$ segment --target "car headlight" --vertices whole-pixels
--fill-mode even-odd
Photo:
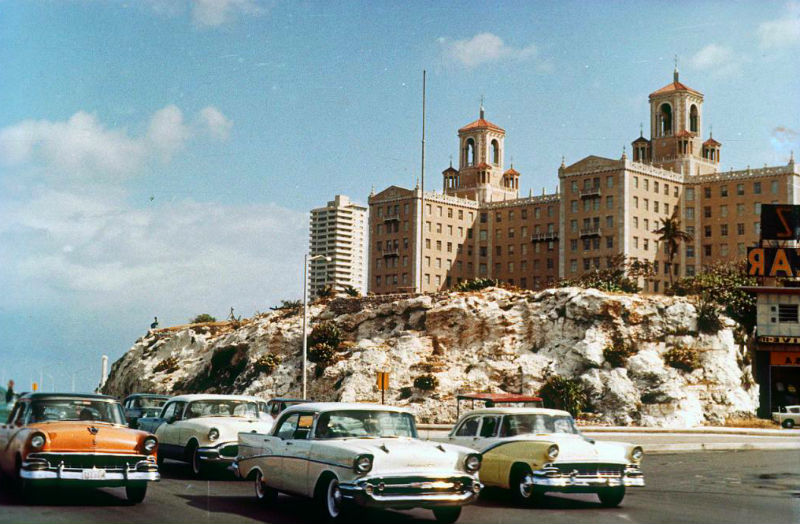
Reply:
[[[156,448],[157,444],[157,442],[156,438],[152,437],[147,437],[144,441],[143,445],[143,449],[149,454],[152,454]]]
[[[554,444],[548,447],[546,455],[549,460],[554,460],[558,457],[559,453],[559,449],[558,445]]]
[[[364,454],[357,457],[354,462],[354,470],[358,473],[364,474],[369,472],[372,468],[373,464],[373,456],[368,454]]]
[[[467,472],[473,473],[477,472],[480,468],[481,464],[481,456],[478,454],[470,454],[465,458],[464,465]]]
[[[632,449],[631,456],[631,458],[635,461],[639,461],[642,459],[643,455],[643,448],[639,446],[637,446]]]
[[[43,447],[46,441],[45,437],[42,433],[37,433],[31,438],[30,443],[31,448],[35,449],[39,449]]]
[[[208,439],[213,442],[214,441],[218,439],[220,435],[219,430],[215,428],[213,428],[209,431],[208,435]]]

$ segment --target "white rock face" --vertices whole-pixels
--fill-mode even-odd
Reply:
[[[686,298],[607,294],[593,289],[561,288],[535,292],[512,292],[502,289],[415,297],[392,301],[384,297],[336,300],[309,308],[313,326],[325,320],[337,324],[343,339],[329,365],[308,363],[309,397],[317,400],[380,401],[380,393],[376,387],[376,371],[391,372],[387,403],[411,407],[422,422],[453,422],[457,392],[502,392],[536,394],[553,374],[577,380],[588,397],[588,410],[603,423],[674,427],[686,427],[719,422],[732,415],[755,414],[759,388],[751,383],[752,370],[742,362],[743,349],[734,343],[733,322],[723,318],[723,329],[715,334],[698,334],[695,306]],[[226,323],[186,326],[144,335],[113,367],[104,392],[119,396],[134,392],[227,392],[253,394],[265,397],[301,395],[301,314],[277,310],[245,321],[236,327]],[[678,369],[664,361],[675,347],[691,348],[701,363],[696,369]],[[616,368],[607,349],[628,346],[630,355]],[[414,387],[415,379],[430,374],[438,384],[427,392]]]

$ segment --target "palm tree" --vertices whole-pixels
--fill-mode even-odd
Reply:
[[[661,227],[653,232],[659,236],[658,241],[667,246],[667,257],[670,268],[669,273],[670,287],[673,283],[673,276],[672,263],[675,256],[678,252],[680,242],[692,242],[694,239],[693,235],[680,229],[679,207],[675,206],[672,216],[668,218],[660,218]]]

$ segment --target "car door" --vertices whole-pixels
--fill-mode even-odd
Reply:
[[[179,402],[170,402],[165,407],[161,415],[161,423],[154,431],[159,441],[159,451],[166,457],[183,459],[183,445],[178,441],[179,437],[179,429],[177,426],[185,403]]]
[[[21,429],[24,418],[26,403],[22,401],[17,401],[8,418],[0,428],[0,467],[6,474],[11,475],[13,474],[15,451],[12,443],[14,435]]]
[[[282,474],[285,491],[297,494],[306,495],[309,472],[309,464],[308,460],[311,446],[311,434],[314,418],[314,412],[303,412],[299,415],[294,433],[285,442],[285,451],[282,461]]]
[[[475,449],[478,449],[478,445],[477,441],[478,437],[478,432],[480,425],[480,416],[476,415],[474,416],[469,416],[462,421],[450,436],[448,440],[452,443],[468,447]]]
[[[475,448],[482,452],[495,446],[499,441],[498,436],[500,425],[501,417],[497,415],[485,415],[481,417],[481,422],[477,437],[474,440],[475,444]],[[487,460],[481,467],[481,478],[493,479],[498,476],[500,471],[504,467],[499,460]]]
[[[298,425],[299,414],[295,413],[291,413],[280,417],[275,429],[273,435],[265,439],[264,446],[264,455],[273,459],[264,460],[264,468],[262,468],[262,473],[267,480],[267,484],[276,489],[283,490],[286,483],[284,468],[284,459],[286,455],[291,453],[295,448],[292,446],[287,446],[287,442],[293,438]]]

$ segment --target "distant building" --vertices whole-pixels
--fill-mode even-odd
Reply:
[[[332,286],[339,291],[351,286],[362,294],[366,293],[367,278],[366,265],[367,225],[367,208],[353,203],[344,195],[336,195],[334,200],[328,202],[326,206],[311,210],[310,227],[310,256],[323,255],[332,260],[315,260],[310,263],[309,282],[309,289],[311,296],[315,296],[319,291],[327,286]]]
[[[505,130],[486,120],[482,106],[477,120],[459,129],[458,170],[452,165],[443,171],[443,192],[431,192],[394,186],[370,195],[369,291],[379,293],[410,291],[436,292],[474,278],[494,278],[523,288],[540,289],[562,278],[576,278],[593,269],[606,267],[618,254],[654,264],[655,276],[639,282],[645,292],[663,292],[671,278],[693,275],[708,264],[745,259],[747,247],[758,242],[761,203],[800,204],[800,171],[791,157],[787,165],[720,172],[721,144],[710,136],[702,141],[703,95],[679,82],[677,67],[672,82],[650,94],[650,139],[642,132],[632,143],[631,158],[623,151],[620,159],[589,156],[568,166],[564,161],[558,170],[558,188],[553,194],[519,197],[519,172],[512,167],[505,169]],[[694,236],[694,241],[680,246],[680,251],[671,262],[653,231],[660,227],[660,219],[670,217],[677,210],[682,228]]]

